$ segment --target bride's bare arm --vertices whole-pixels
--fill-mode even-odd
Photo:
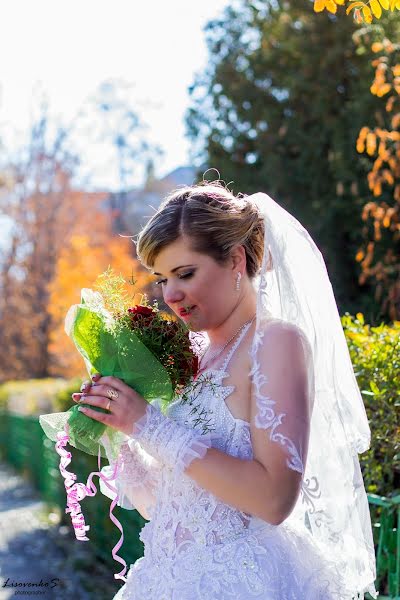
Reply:
[[[211,447],[203,459],[195,459],[184,472],[201,486],[211,492],[222,501],[244,512],[260,518],[274,525],[278,525],[285,520],[293,508],[300,489],[301,479],[300,474],[283,467],[282,475],[277,478],[258,460],[244,460],[226,454]]]
[[[267,332],[258,350],[254,367],[251,402],[251,432],[254,460],[243,460],[226,454],[214,448],[209,449],[203,459],[194,459],[184,472],[224,502],[275,525],[279,524],[287,518],[293,509],[299,494],[307,451],[309,435],[310,407],[307,357],[301,338],[295,329],[277,324]]]

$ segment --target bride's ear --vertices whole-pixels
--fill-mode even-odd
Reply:
[[[231,264],[232,270],[238,271],[239,269],[242,274],[244,274],[246,270],[246,254],[245,249],[243,245],[237,245],[232,248],[230,256],[231,260]]]

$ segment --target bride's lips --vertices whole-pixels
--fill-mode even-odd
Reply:
[[[181,317],[185,317],[189,316],[192,312],[194,310],[195,306],[192,306],[188,309],[181,309],[179,310],[179,314]]]

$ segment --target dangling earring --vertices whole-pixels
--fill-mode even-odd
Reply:
[[[236,291],[239,291],[240,289],[240,283],[242,275],[239,271],[237,274],[236,283]]]

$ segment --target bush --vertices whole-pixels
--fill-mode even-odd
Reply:
[[[54,398],[54,412],[63,412],[68,410],[72,406],[76,404],[71,397],[73,392],[79,392],[83,380],[80,378],[75,378],[65,382],[65,387],[59,390],[56,394]]]
[[[363,315],[359,313],[354,317],[346,313],[341,319],[359,387],[362,393],[371,430],[371,448],[359,457],[367,492],[391,497],[399,493],[400,485],[400,338],[400,321],[396,321],[391,325],[383,325],[372,327],[364,323]]]
[[[66,410],[74,404],[71,397],[72,392],[79,391],[82,380],[77,378],[71,380],[67,380],[60,378],[36,379],[22,381],[10,381],[0,385],[0,409],[7,410],[15,414],[26,415],[37,415],[55,412],[60,412]]]

